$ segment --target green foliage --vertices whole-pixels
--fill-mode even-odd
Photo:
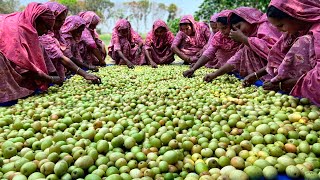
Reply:
[[[57,0],[57,2],[64,5],[68,7],[70,13],[73,14],[78,14],[76,13],[80,12],[80,6],[78,6],[78,1],[76,0]]]
[[[16,9],[17,11],[17,9],[19,5],[19,0],[0,0],[0,14],[6,14],[14,12]]]
[[[58,0],[58,2],[65,5],[69,7],[70,6],[76,6],[78,2],[76,1],[78,0]]]
[[[168,13],[169,11],[168,21],[173,20],[176,18],[177,10],[178,12],[178,6],[177,8],[176,4],[170,4],[167,8]]]
[[[169,28],[172,33],[176,34],[179,30],[179,26],[180,18],[176,18],[172,20],[168,20],[168,22],[167,23]]]
[[[271,0],[204,0],[202,4],[199,7],[199,11],[197,11],[194,16],[200,19],[207,20],[211,18],[209,17],[215,13],[216,13],[226,9],[232,9],[243,6],[252,7],[254,7],[261,10],[262,11],[266,11],[266,9],[270,1]]]
[[[70,14],[76,14],[82,11],[92,11],[96,12],[103,20],[105,18],[104,15],[104,11],[107,11],[114,7],[114,3],[109,0],[68,0],[58,0],[56,1],[67,6],[69,10]],[[109,17],[105,17],[107,18]]]

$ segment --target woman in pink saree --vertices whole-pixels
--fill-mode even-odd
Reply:
[[[51,30],[55,19],[53,13],[44,5],[37,3],[30,3],[25,9],[24,11],[0,16],[0,75],[0,102],[5,102],[25,97],[33,93],[38,88],[45,90],[49,83],[57,83],[59,84],[63,81],[57,76],[49,76],[48,73],[45,62],[42,49],[37,36],[47,33],[48,30]]]
[[[210,17],[210,21],[209,23],[211,30],[212,31],[209,39],[207,43],[199,53],[198,57],[199,55],[200,57],[200,53],[202,57],[204,51],[207,50],[210,45],[210,43],[212,40],[216,32],[217,33],[219,30],[217,24],[217,18],[219,17],[219,13],[217,13],[215,14]]]
[[[89,74],[84,71],[80,70],[77,64],[83,67],[88,67],[94,69],[97,67],[92,67],[89,65],[82,63],[77,59],[72,56],[71,49],[67,45],[66,41],[61,35],[61,28],[66,18],[68,10],[67,7],[55,2],[49,2],[45,4],[54,14],[56,18],[55,23],[53,27],[53,31],[50,31],[46,34],[39,37],[39,39],[45,50],[49,58],[47,66],[49,73],[56,73],[63,79],[65,79],[65,66],[69,70],[76,72],[83,76],[84,78],[93,82],[94,83],[99,83],[100,81],[98,77]],[[78,62],[76,64],[74,62]]]
[[[175,38],[173,42],[172,47],[173,52],[179,56],[184,62],[184,64],[190,64],[194,63],[199,59],[201,55],[200,51],[202,50],[209,40],[211,33],[209,28],[208,25],[202,22],[196,22],[193,17],[192,15],[186,15],[181,18],[180,23],[179,25],[180,29]]]
[[[108,55],[114,60],[117,65],[126,65],[130,68],[134,68],[134,65],[141,65],[145,64],[145,54],[143,50],[143,41],[140,35],[132,29],[130,22],[125,19],[122,19],[118,20],[113,30],[112,36],[109,47],[108,48]]]
[[[154,68],[157,68],[157,65],[170,64],[174,61],[174,55],[171,49],[171,47],[174,37],[173,33],[170,31],[167,25],[164,21],[160,20],[158,20],[154,22],[152,30],[148,34],[145,41],[145,50],[146,58],[151,66]]]
[[[80,16],[74,15],[72,16],[67,17],[61,29],[62,35],[62,36],[65,40],[66,46],[70,48],[70,51],[66,51],[71,54],[68,54],[65,56],[69,57],[73,57],[78,60],[83,62],[82,58],[80,54],[79,42],[81,41],[81,36],[83,31],[85,27],[85,22]],[[100,78],[92,74],[90,74],[78,67],[75,73],[80,75],[84,77],[86,79],[94,83],[101,83],[101,82]]]
[[[237,72],[243,77],[244,77],[259,70],[267,65],[267,56],[272,46],[276,43],[280,36],[280,32],[276,29],[269,23],[265,14],[258,10],[254,8],[245,7],[241,7],[234,10],[232,10],[232,14],[230,16],[230,22],[234,30],[231,31],[229,36],[234,40],[243,44],[240,47],[238,52],[228,60],[226,64],[213,73],[208,74],[204,79],[205,81],[209,82],[218,77],[224,74],[235,70]],[[266,80],[271,77],[265,76],[260,79]]]
[[[81,49],[81,54],[84,60],[90,65],[99,65],[104,66],[106,65],[105,60],[106,56],[106,52],[105,45],[102,40],[99,39],[99,35],[96,31],[96,27],[100,22],[100,18],[97,14],[92,11],[85,11],[87,12],[83,12],[79,13],[79,16],[83,18],[86,22],[86,27],[83,32],[81,38],[81,42],[83,46]]]
[[[209,45],[208,49],[205,50],[203,54],[197,62],[188,70],[182,74],[186,77],[191,77],[193,76],[195,71],[201,67],[205,65],[209,68],[219,68],[225,64],[237,51],[239,47],[241,44],[233,40],[229,37],[229,34],[231,29],[230,24],[228,21],[228,18],[229,14],[233,11],[229,10],[225,10],[221,12],[220,12],[217,18],[217,24],[219,31],[212,38],[208,43]]]
[[[274,46],[271,51],[268,58],[268,65],[266,71],[273,77],[269,82],[264,85],[264,88],[270,90],[282,90],[294,96],[309,98],[315,105],[320,105],[320,95],[319,91],[320,77],[320,16],[320,3],[310,0],[272,0],[269,6],[267,14],[270,22],[281,31],[285,32],[278,42]]]

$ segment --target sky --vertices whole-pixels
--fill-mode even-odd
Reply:
[[[203,1],[204,0],[149,0],[151,1],[159,3],[163,3],[167,5],[173,3],[177,5],[179,9],[178,14],[179,15],[194,14],[194,12],[198,10],[198,8]],[[105,24],[101,24],[101,25],[97,27],[101,29],[103,33],[108,33],[113,29]],[[21,5],[25,5],[31,2],[41,2],[41,3],[49,1],[50,0],[20,0]],[[139,30],[139,32],[144,33],[146,33],[147,32],[149,27],[145,27],[143,24]],[[131,0],[110,0],[115,3],[119,3],[127,1],[133,1]],[[139,26],[133,23],[132,24],[132,25],[134,29]],[[152,22],[148,22],[148,24],[152,24]],[[114,23],[113,22],[111,26],[113,26]],[[95,0],[91,0],[93,1]],[[135,0],[137,1],[139,0]]]
[[[177,5],[181,10],[181,13],[184,14],[193,14],[196,10],[197,12],[198,8],[203,1],[204,0],[154,0],[155,2],[169,4],[173,3]],[[49,0],[20,0],[21,4],[27,4],[31,2],[46,2]],[[110,0],[113,2],[122,2],[125,0]]]

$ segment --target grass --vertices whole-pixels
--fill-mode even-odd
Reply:
[[[109,45],[111,38],[111,34],[107,33],[109,34],[105,34],[99,35],[99,37],[106,45],[107,47]]]

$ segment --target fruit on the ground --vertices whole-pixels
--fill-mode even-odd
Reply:
[[[203,82],[203,76],[213,70],[201,68],[197,71],[194,78],[184,78],[181,73],[188,68],[184,66],[159,66],[158,70],[145,66],[137,67],[133,70],[122,66],[103,67],[96,74],[102,77],[102,84],[98,85],[90,84],[77,75],[67,80],[62,87],[51,86],[47,92],[19,100],[17,104],[11,107],[0,107],[0,177],[4,179],[85,179],[168,179],[262,179],[273,179],[280,173],[285,173],[291,178],[319,179],[320,157],[319,132],[320,128],[319,107],[313,105],[305,98],[300,99],[287,95],[265,90],[255,87],[241,88],[241,81],[230,75],[224,75],[209,83]]]

